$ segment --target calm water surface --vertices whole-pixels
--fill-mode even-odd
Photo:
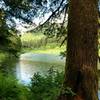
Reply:
[[[19,61],[16,63],[16,75],[17,77],[20,81],[25,83],[29,83],[31,78],[34,74],[34,73],[39,72],[42,74],[45,74],[49,69],[50,68],[52,67],[57,70],[62,71],[64,70],[65,59],[59,56],[59,55],[43,54],[39,54],[25,53],[27,54],[22,54],[20,57]]]

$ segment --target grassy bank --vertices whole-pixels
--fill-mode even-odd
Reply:
[[[44,35],[39,33],[36,34],[29,33],[25,34],[21,37],[22,45],[22,53],[29,52],[38,53],[53,54],[61,54],[59,53],[65,51],[65,47],[66,48],[64,44],[61,48],[60,46],[62,41],[63,41],[63,37],[62,39],[57,41],[57,38],[55,37],[47,39],[48,38]]]
[[[65,46],[60,47],[58,46],[57,46],[53,48],[44,47],[32,49],[30,48],[24,48],[22,49],[22,53],[30,52],[34,53],[38,53],[49,54],[61,54],[59,53],[65,51]]]

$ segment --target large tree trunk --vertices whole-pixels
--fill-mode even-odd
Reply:
[[[98,100],[98,95],[97,97],[98,91],[98,87],[97,68],[97,59],[98,55],[97,50],[97,42],[98,34],[97,36],[98,22],[98,18],[97,1],[95,0],[69,0],[69,11],[68,28],[68,32],[67,51],[67,58],[65,72],[65,78],[61,94],[58,99],[59,100]],[[71,91],[66,88],[69,87],[70,87],[73,92],[77,94],[73,96],[72,95]],[[69,91],[71,93],[66,93]]]

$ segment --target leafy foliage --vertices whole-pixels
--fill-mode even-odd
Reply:
[[[5,75],[0,73],[0,100],[26,100],[24,98],[25,94],[26,96],[28,92],[27,88],[26,88],[17,82],[17,80],[11,76],[5,76]]]
[[[60,89],[62,85],[63,77],[63,73],[61,72],[60,74],[59,72],[54,70],[51,68],[50,68],[47,74],[44,76],[39,73],[34,74],[33,79],[32,77],[30,89],[32,93],[33,99],[31,100],[56,100],[57,96],[59,95]]]
[[[49,23],[45,26],[44,27],[44,34],[49,37],[53,37],[56,36],[58,38],[64,36],[66,36],[67,30],[67,28],[62,26],[62,24],[54,23]]]
[[[2,9],[1,11],[0,9],[0,42],[1,40],[0,45],[0,50],[4,50],[11,53],[11,51],[14,55],[15,54],[20,51],[21,47],[21,43],[20,38],[16,35],[18,34],[13,33],[15,32],[10,29],[9,28],[6,24],[5,18],[5,14]]]
[[[37,18],[36,17],[40,18],[44,16],[45,14],[52,13],[51,15],[52,17],[59,16],[57,15],[61,13],[59,12],[62,12],[66,7],[66,0],[1,0],[0,3],[1,7],[0,5],[0,9],[1,9],[5,12],[6,16],[6,19],[12,21],[10,22],[14,23],[14,19],[12,18],[14,17],[18,19],[22,20],[28,23],[33,22],[33,18]],[[51,17],[50,18],[51,20]]]
[[[62,72],[57,72],[59,71],[52,69],[54,68],[50,68],[47,73],[48,74],[42,75],[39,73],[35,73],[31,80],[31,82],[28,86],[24,86],[23,84],[18,83],[17,79],[9,75],[3,74],[0,72],[0,100],[56,100],[58,96],[59,95],[63,80],[64,76],[64,73]],[[70,89],[72,88],[67,87],[63,93],[69,95],[73,96],[76,94]]]

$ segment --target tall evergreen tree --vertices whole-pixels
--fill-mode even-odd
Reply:
[[[98,44],[97,45],[98,37],[98,15],[97,4],[98,4],[97,0],[70,0],[69,5],[69,9],[68,28],[68,33],[67,52],[67,58],[65,72],[65,77],[63,86],[61,94],[58,99],[59,100],[98,100],[98,95],[97,97],[98,91],[98,87],[97,68],[97,60],[98,52],[97,48]]]

